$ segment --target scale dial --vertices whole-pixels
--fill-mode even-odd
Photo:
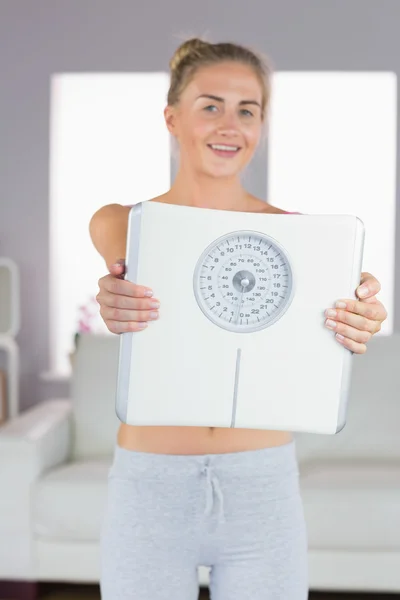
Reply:
[[[284,314],[290,305],[293,295],[293,277],[288,254],[278,242],[265,234],[254,231],[237,231],[222,236],[209,245],[200,257],[195,268],[193,283],[195,296],[199,306],[207,318],[220,327],[235,332],[248,333],[263,329],[273,324]]]

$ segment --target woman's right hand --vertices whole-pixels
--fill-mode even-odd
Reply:
[[[123,278],[125,270],[124,260],[122,260],[110,267],[110,273],[98,280],[99,290],[96,299],[100,306],[100,314],[110,332],[117,334],[128,332],[135,332],[143,330],[147,327],[147,322],[158,319],[159,302],[152,297],[153,293],[151,289],[128,281]]]

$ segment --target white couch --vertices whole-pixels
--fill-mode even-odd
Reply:
[[[99,536],[106,493],[107,473],[111,463],[118,423],[114,410],[114,393],[118,355],[118,336],[88,336],[83,336],[76,358],[70,399],[44,402],[9,422],[0,432],[0,580],[99,582]],[[296,435],[305,512],[309,534],[310,589],[400,591],[400,334],[389,337],[377,337],[372,340],[365,356],[355,356],[347,425],[337,436]],[[208,570],[200,569],[200,584],[208,584]]]

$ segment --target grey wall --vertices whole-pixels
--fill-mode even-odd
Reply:
[[[67,389],[52,390],[39,381],[39,373],[48,369],[49,259],[49,84],[51,75],[56,72],[165,70],[168,66],[168,59],[183,35],[206,34],[213,41],[228,39],[251,45],[271,56],[277,70],[392,70],[400,74],[400,3],[396,0],[340,0],[206,0],[197,3],[186,0],[124,0],[35,0],[0,0],[0,253],[16,260],[21,269],[22,287],[22,329],[19,339],[22,354],[21,381],[22,406],[27,407],[53,393],[66,393]],[[265,197],[264,176],[260,169],[253,168],[247,177],[253,190]],[[400,310],[395,317],[395,328],[400,331]],[[397,264],[400,264],[400,244],[397,238]],[[400,293],[400,277],[396,280],[396,295]],[[400,211],[398,211],[396,230],[400,232]]]

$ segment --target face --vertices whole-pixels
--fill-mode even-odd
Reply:
[[[261,137],[262,127],[262,89],[253,69],[239,63],[228,62],[202,68],[196,72],[195,76],[184,90],[177,106],[167,107],[165,111],[166,122],[170,133],[176,137],[179,143],[181,163],[197,172],[216,177],[231,177],[237,175],[250,161]]]

